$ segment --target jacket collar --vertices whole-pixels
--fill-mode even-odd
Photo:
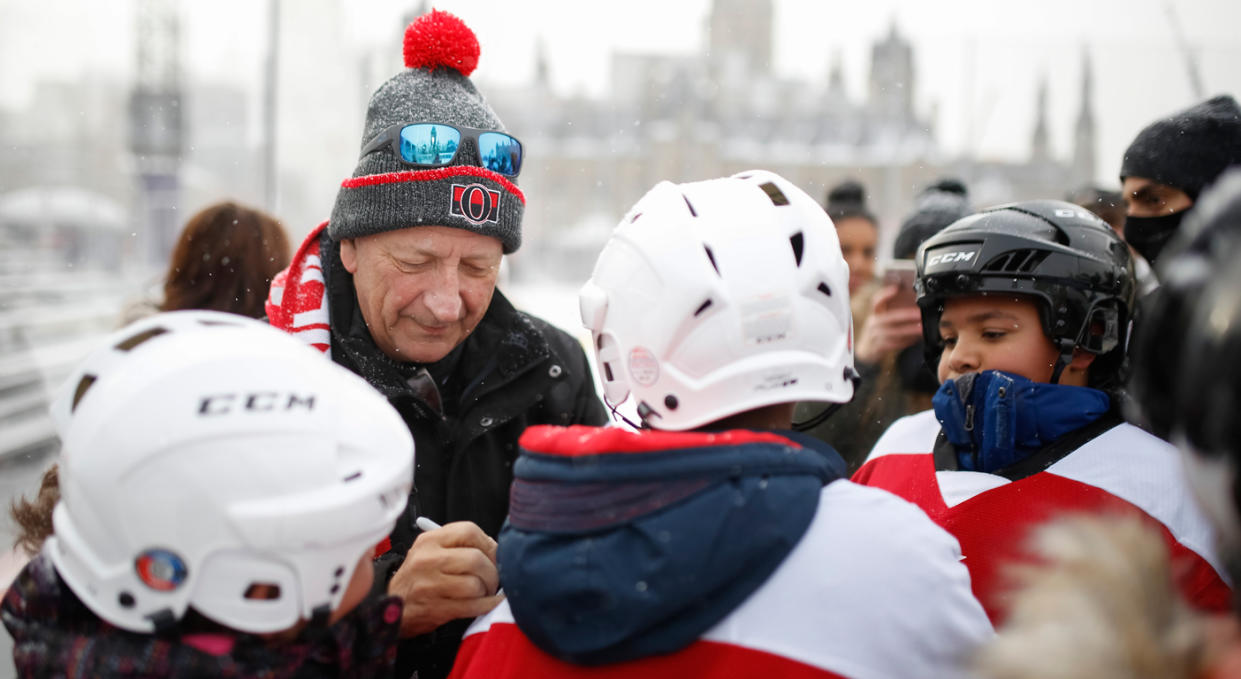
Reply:
[[[1096,421],[1109,412],[1111,401],[1107,393],[1092,388],[1036,382],[1012,373],[990,370],[977,373],[969,373],[943,383],[933,398],[933,407],[946,440],[954,446],[959,470],[993,473],[1011,467],[1034,454],[1053,442]]]
[[[515,466],[509,518],[500,536],[498,555],[501,582],[517,623],[535,645],[559,658],[585,664],[617,662],[680,650],[730,613],[769,577],[803,536],[816,512],[823,486],[843,476],[843,463],[832,449],[816,442],[802,446],[791,432],[732,431],[709,433],[629,432],[578,426],[574,427],[531,427],[521,440],[522,454]]]

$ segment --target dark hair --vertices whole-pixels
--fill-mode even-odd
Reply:
[[[189,219],[173,251],[164,286],[164,300],[159,310],[204,309],[231,312],[255,318],[265,316],[264,304],[272,278],[290,262],[290,248],[288,236],[278,220],[262,211],[230,202],[223,202],[206,207]]]
[[[10,514],[17,525],[19,531],[13,546],[31,555],[37,554],[47,538],[53,534],[52,513],[60,497],[58,466],[54,464],[44,472],[38,492],[33,502],[22,497],[10,502]]]
[[[854,180],[846,180],[830,188],[828,193],[825,210],[833,221],[837,221],[849,218],[860,218],[869,222],[877,228],[877,220],[867,207],[865,189],[862,184]]]

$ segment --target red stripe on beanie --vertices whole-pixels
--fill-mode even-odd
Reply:
[[[497,173],[480,167],[460,165],[429,170],[405,171],[348,178],[341,183],[342,188],[351,189],[384,184],[419,181],[436,181],[441,179],[464,175],[489,179],[495,181],[521,201],[524,206],[526,202],[524,194],[515,184]]]

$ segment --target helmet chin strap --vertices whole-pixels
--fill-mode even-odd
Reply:
[[[793,422],[792,426],[795,431],[804,432],[812,429],[818,426],[824,422],[846,404],[843,403],[832,403],[827,406],[818,414],[806,420]],[[857,389],[861,382],[861,376],[853,366],[847,366],[845,373],[846,379],[852,382],[855,394]]]
[[[641,425],[633,422],[622,413],[618,409],[619,404],[612,404],[605,394],[603,397],[603,401],[610,411],[614,419],[619,419],[623,421],[628,425],[635,430],[641,430],[646,428],[645,423]]]
[[[1053,367],[1053,371],[1049,381],[1050,384],[1058,384],[1063,371],[1072,361],[1074,352],[1077,344],[1071,340],[1062,339],[1057,341],[1060,351],[1059,355]]]

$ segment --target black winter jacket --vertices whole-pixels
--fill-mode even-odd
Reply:
[[[518,439],[527,426],[539,424],[569,424],[603,425],[608,417],[597,395],[585,353],[576,339],[544,321],[516,309],[497,289],[481,322],[462,344],[441,361],[430,365],[400,364],[384,355],[373,341],[358,310],[353,278],[340,261],[338,243],[330,242],[325,233],[320,244],[329,305],[333,360],[363,377],[383,394],[407,422],[415,440],[415,486],[404,518],[398,522],[391,536],[391,550],[376,561],[378,587],[390,579],[419,533],[412,521],[421,514],[439,522],[472,521],[491,537],[497,537],[507,513]],[[416,669],[421,679],[446,676],[468,621],[458,621],[402,645],[397,677]]]

